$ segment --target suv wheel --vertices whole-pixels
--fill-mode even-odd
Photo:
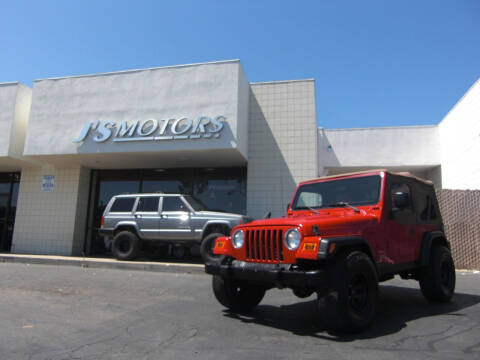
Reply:
[[[213,254],[213,249],[215,245],[215,242],[218,237],[225,236],[224,234],[218,233],[212,233],[208,235],[202,240],[202,242],[200,248],[200,253],[202,258],[205,263],[214,262],[218,261],[218,260],[222,256]]]
[[[138,237],[133,233],[129,231],[121,231],[115,235],[112,244],[112,253],[116,259],[121,260],[132,260],[136,258],[140,250],[140,241]]]
[[[244,311],[248,311],[256,307],[260,303],[264,296],[266,291],[265,288],[228,279],[222,278],[221,276],[215,275],[212,280],[212,284],[215,297],[221,304],[231,310],[240,312]]]
[[[370,325],[373,321],[376,313],[378,290],[378,279],[376,270],[369,256],[357,250],[346,255],[338,257],[330,267],[329,271],[332,277],[332,282],[329,290],[327,294],[318,296],[318,304],[321,312],[321,316],[325,319],[329,330],[333,330],[343,332],[355,332]]]
[[[419,282],[422,293],[427,300],[434,303],[441,303],[450,301],[454,293],[456,278],[454,263],[449,249],[443,246],[433,246],[431,252],[429,265],[421,270]]]

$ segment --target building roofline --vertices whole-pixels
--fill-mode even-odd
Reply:
[[[11,82],[0,82],[0,86],[4,86],[17,85],[21,83],[18,81],[15,81]]]
[[[393,129],[424,128],[437,128],[439,124],[435,124],[431,125],[418,125],[396,126],[389,126],[381,127],[383,126],[375,127],[367,127],[351,128],[347,128],[327,129],[322,127],[318,127],[318,130],[331,131],[349,131],[356,130],[354,131],[363,130],[384,130]]]
[[[456,102],[454,106],[450,108],[450,109],[445,115],[439,123],[439,125],[445,120],[456,107],[460,105],[460,104],[464,99],[472,90],[476,85],[480,85],[480,78],[478,78],[468,89],[457,102]]]
[[[32,82],[37,82],[45,80],[58,80],[74,78],[92,77],[101,76],[105,76],[119,74],[131,73],[149,70],[176,68],[190,67],[202,65],[208,65],[230,63],[240,63],[240,59],[233,59],[229,60],[226,60],[207,62],[194,63],[177,65],[173,65],[154,67],[123,70],[108,72],[95,73],[79,75],[66,76],[45,78],[36,79]]]
[[[255,85],[274,84],[288,83],[297,82],[313,82],[316,80],[313,78],[308,78],[304,79],[286,80],[272,81],[256,82],[252,82],[248,83],[251,85]]]

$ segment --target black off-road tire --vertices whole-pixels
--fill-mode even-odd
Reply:
[[[336,332],[347,333],[351,333],[359,331],[369,326],[375,318],[378,298],[378,276],[374,265],[369,256],[362,252],[358,251],[354,251],[350,253],[341,255],[328,267],[331,278],[330,290],[325,294],[318,294],[318,303],[320,311],[320,315],[325,321],[328,330]]]
[[[140,240],[137,235],[129,231],[121,231],[115,235],[111,246],[113,255],[116,259],[121,260],[131,260],[136,259],[141,249],[141,244]]]
[[[428,266],[421,270],[419,280],[421,290],[423,295],[429,302],[436,303],[442,303],[449,302],[454,294],[456,278],[454,262],[450,251],[446,246],[432,246],[430,257],[430,261]]]
[[[217,255],[213,254],[213,247],[214,249],[216,239],[219,237],[225,236],[224,234],[220,233],[212,233],[208,235],[202,240],[200,247],[200,253],[204,263],[208,263],[217,262],[223,257],[221,255]]]
[[[258,286],[239,282],[234,280],[222,278],[221,276],[215,275],[212,280],[212,284],[215,297],[222,305],[235,312],[246,312],[251,310],[259,304],[263,298],[266,292],[265,288]]]

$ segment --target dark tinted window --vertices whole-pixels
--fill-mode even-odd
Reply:
[[[131,212],[135,201],[135,200],[134,196],[130,198],[117,198],[113,204],[110,210],[110,212]]]
[[[8,194],[10,191],[10,183],[6,183],[0,182],[0,193],[3,194]]]
[[[15,173],[0,173],[0,251],[4,251],[9,252],[11,247],[12,238],[15,219],[17,201],[20,175]]]
[[[149,170],[143,172],[142,187],[142,192],[148,192],[152,193],[159,192],[167,194],[192,194],[193,170],[189,169],[159,169],[160,171]]]
[[[136,211],[141,212],[157,212],[158,210],[159,201],[159,197],[140,197],[139,200]]]
[[[3,221],[6,215],[7,210],[7,206],[8,198],[7,196],[0,196],[0,221],[4,222]]]
[[[187,207],[186,206],[179,197],[164,197],[163,200],[163,211],[188,211]]]

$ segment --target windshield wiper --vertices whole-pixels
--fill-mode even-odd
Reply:
[[[315,214],[319,214],[321,213],[317,210],[311,207],[306,206],[303,206],[299,207],[292,207],[292,210],[302,210],[307,209],[315,213]]]
[[[307,208],[316,214],[320,214],[320,212],[315,209],[311,207],[305,207]]]
[[[360,210],[354,206],[350,204],[347,202],[336,202],[338,203],[329,204],[328,207],[348,207],[352,208],[355,212],[360,212]]]

